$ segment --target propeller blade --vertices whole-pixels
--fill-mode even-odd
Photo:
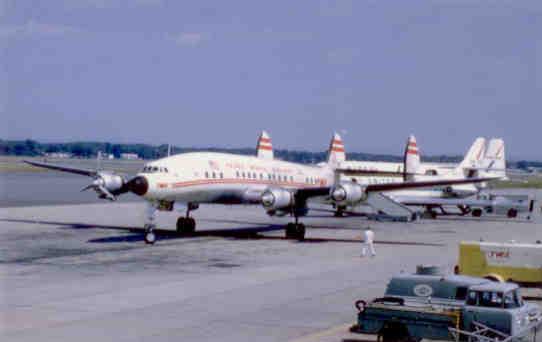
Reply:
[[[80,190],[82,192],[86,191],[90,189],[94,189],[95,187],[95,185],[94,184],[90,184]]]
[[[96,188],[104,197],[105,198],[109,200],[114,201],[116,200],[116,197],[104,187],[102,185],[98,185]]]

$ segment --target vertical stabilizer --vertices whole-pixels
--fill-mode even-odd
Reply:
[[[410,135],[407,142],[404,154],[403,177],[404,180],[407,181],[413,180],[415,175],[419,172],[420,166],[420,157],[416,139],[414,135]]]
[[[494,138],[489,141],[485,155],[481,164],[482,170],[489,176],[506,177],[506,166],[505,145],[503,139],[498,138]]]
[[[345,150],[343,142],[341,137],[338,133],[334,133],[329,146],[328,155],[328,164],[337,164],[342,162],[346,160]]]
[[[273,149],[270,137],[266,131],[262,131],[262,132],[259,137],[257,145],[257,156],[258,158],[267,159],[273,159],[274,157]]]
[[[462,169],[475,168],[479,166],[481,162],[484,157],[486,146],[486,140],[482,137],[478,137],[473,143],[468,151],[465,156],[463,160],[458,167]]]

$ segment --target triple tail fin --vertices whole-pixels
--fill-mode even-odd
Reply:
[[[341,137],[338,133],[334,133],[329,146],[327,164],[335,165],[345,161],[346,159],[345,150],[343,142]]]
[[[409,181],[413,180],[415,175],[417,174],[420,168],[420,157],[416,139],[414,135],[410,135],[407,142],[404,154],[403,171],[403,181]]]
[[[272,146],[271,139],[267,132],[266,131],[262,131],[259,137],[257,145],[257,156],[258,158],[267,159],[274,159],[273,147]]]
[[[495,176],[499,177],[506,178],[506,166],[505,145],[503,139],[498,138],[494,138],[489,141],[485,155],[480,165],[482,170],[486,175],[491,176]]]
[[[481,164],[485,154],[486,148],[486,139],[482,137],[478,137],[473,143],[460,164],[457,166],[456,171],[461,174],[465,175],[467,177],[473,177],[477,176],[477,169]]]

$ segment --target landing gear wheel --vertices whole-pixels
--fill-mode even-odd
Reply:
[[[290,239],[295,238],[295,224],[293,223],[288,223],[285,228],[285,235],[286,239]]]
[[[194,219],[190,217],[179,217],[177,221],[176,227],[176,231],[179,233],[192,233],[195,231],[196,223]]]
[[[145,234],[144,239],[147,244],[154,244],[156,240],[156,237],[154,233],[152,232],[148,232],[146,233]]]
[[[518,213],[518,211],[514,208],[510,208],[507,213],[507,217],[510,218],[516,218]]]
[[[482,213],[482,210],[478,208],[474,209],[472,211],[472,216],[475,217],[481,217]]]
[[[146,225],[148,226],[145,226],[145,233],[144,237],[145,243],[150,244],[154,244],[156,241],[156,236],[153,231],[154,227],[155,226],[150,225]]]
[[[306,232],[305,225],[302,223],[298,223],[300,224],[295,225],[295,238],[299,241],[300,241],[304,240],[305,236],[305,230]]]
[[[176,224],[176,230],[178,233],[182,233],[184,232],[184,228],[186,224],[186,218],[184,217],[179,217]]]
[[[190,217],[186,221],[187,228],[186,230],[191,233],[194,233],[196,228],[196,224],[195,219],[194,219]]]

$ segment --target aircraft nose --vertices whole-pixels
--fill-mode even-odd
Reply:
[[[128,186],[129,186],[129,190],[137,195],[142,196],[146,194],[149,188],[149,184],[145,176],[136,176],[136,177],[129,181]]]

